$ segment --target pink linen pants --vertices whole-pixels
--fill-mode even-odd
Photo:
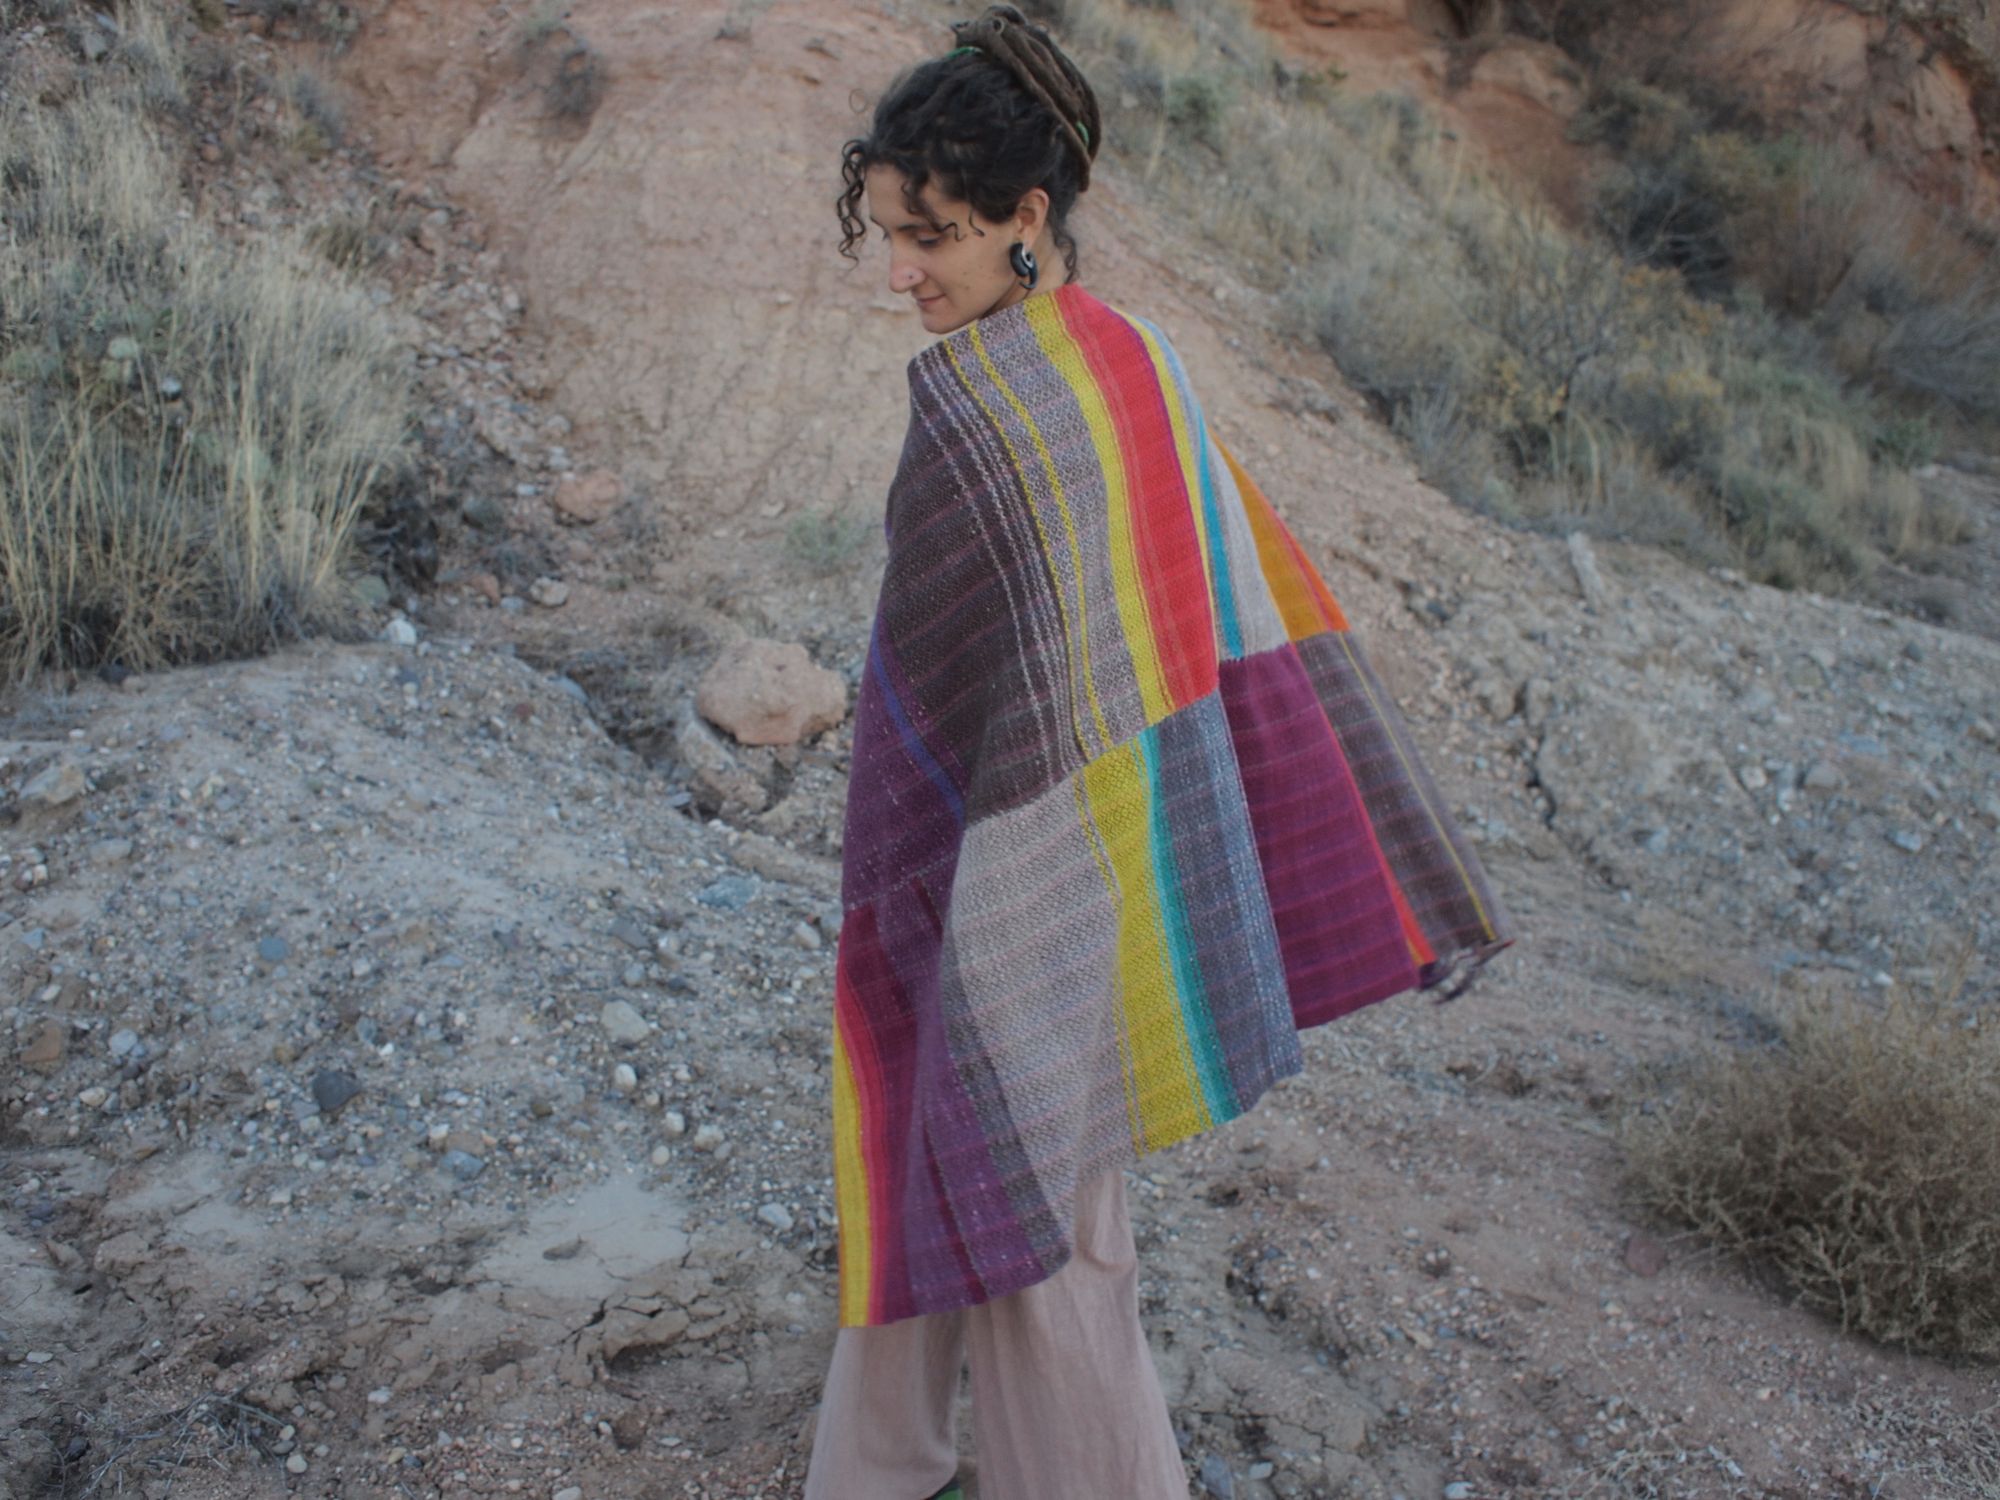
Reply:
[[[926,1500],[951,1480],[958,1466],[954,1422],[961,1366],[969,1361],[979,1500],[1187,1500],[1189,1491],[1162,1390],[1139,1319],[1136,1257],[1121,1172],[1115,1170],[1078,1186],[1072,1259],[1050,1278],[1014,1294],[959,1311],[839,1330],[821,1401],[805,1487],[805,1500]]]

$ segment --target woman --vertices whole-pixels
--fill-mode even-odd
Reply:
[[[872,221],[889,243],[889,283],[939,339],[909,363],[912,417],[887,509],[888,559],[857,710],[846,827],[834,1053],[841,1318],[808,1470],[808,1500],[917,1500],[956,1494],[953,1414],[962,1359],[968,1356],[984,1500],[1169,1500],[1186,1495],[1184,1470],[1137,1313],[1136,1265],[1120,1170],[1143,1154],[1233,1118],[1302,1064],[1298,1033],[1370,1002],[1474,970],[1512,935],[1333,598],[1281,521],[1207,424],[1165,336],[1082,289],[1068,219],[1104,138],[1095,95],[1047,33],[1004,5],[956,28],[959,46],[898,79],[845,155],[840,213],[847,255]]]

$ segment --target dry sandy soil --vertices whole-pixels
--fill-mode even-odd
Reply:
[[[368,8],[340,66],[354,146],[293,173],[225,141],[201,191],[281,222],[354,192],[390,206],[399,232],[375,273],[406,318],[426,389],[444,549],[437,586],[394,601],[406,642],[307,645],[259,660],[27,697],[0,724],[0,1490],[26,1495],[792,1497],[834,1319],[827,1051],[845,728],[784,751],[738,749],[689,729],[692,685],[722,645],[747,633],[794,640],[853,682],[878,574],[871,527],[902,431],[902,365],[923,338],[872,262],[850,273],[830,250],[830,160],[863,91],[939,42],[932,4],[594,4],[537,39],[527,10],[403,0]],[[2000,552],[2000,491],[1972,474],[1940,471],[1975,516],[1958,630],[1858,603],[1774,591],[1641,549],[1506,531],[1429,491],[1320,355],[1282,337],[1268,303],[1162,221],[1114,166],[1081,222],[1089,285],[1165,326],[1220,427],[1298,528],[1370,645],[1525,934],[1459,1002],[1403,997],[1307,1037],[1308,1069],[1228,1128],[1149,1159],[1131,1181],[1148,1322],[1198,1496],[1987,1497],[2000,1495],[1995,1371],[1903,1355],[1843,1335],[1749,1272],[1634,1216],[1621,1192],[1616,1126],[1697,1050],[1759,1037],[1778,995],[1933,984],[1958,945],[1974,949],[1966,1003],[1991,1021],[2000,975],[2000,634],[1985,613]],[[563,51],[584,40],[606,68],[594,109],[554,109]]]

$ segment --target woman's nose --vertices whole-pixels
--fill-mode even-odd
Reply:
[[[913,289],[924,278],[921,268],[896,256],[892,260],[889,279],[890,288],[894,292],[903,292]]]

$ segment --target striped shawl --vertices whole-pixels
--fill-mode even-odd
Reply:
[[[1175,353],[1158,330],[1067,284],[949,333],[910,362],[911,421],[887,508],[888,561],[859,697],[847,808],[833,1062],[841,1324],[866,1325],[971,1305],[1037,1283],[1067,1261],[1076,1184],[1239,1114],[1302,1063],[1298,1031],[1479,964],[1513,940],[1510,927],[1329,590],[1271,506],[1207,426]]]

